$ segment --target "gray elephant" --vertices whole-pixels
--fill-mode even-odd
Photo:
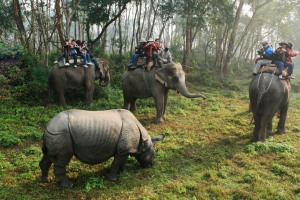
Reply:
[[[185,74],[180,63],[171,63],[167,64],[163,65],[163,68],[157,69],[153,69],[150,71],[140,68],[133,70],[127,71],[123,74],[122,81],[122,87],[124,99],[124,106],[123,108],[134,112],[136,108],[135,103],[137,99],[143,99],[151,97],[154,97],[157,112],[155,120],[156,123],[163,122],[164,120],[164,116],[167,103],[168,93],[169,89],[173,89],[176,90],[184,96],[188,98],[194,98],[201,97],[205,100],[206,96],[199,94],[192,94],[188,92],[185,82]]]
[[[151,138],[144,127],[140,123],[131,112],[123,109],[119,109],[102,111],[88,111],[72,109],[61,112],[52,118],[45,131],[43,137],[43,145],[42,150],[44,155],[40,162],[40,166],[42,173],[42,182],[48,182],[48,177],[49,169],[52,163],[54,164],[54,173],[61,183],[60,187],[73,187],[72,183],[66,176],[66,167],[70,161],[73,155],[82,162],[89,164],[98,164],[103,162],[114,156],[110,171],[105,178],[111,181],[117,181],[117,173],[122,170],[129,155],[134,156],[142,167],[148,167],[153,165],[155,155],[154,148],[154,143],[164,138],[163,134],[155,137]]]
[[[251,141],[255,142],[258,141],[263,141],[272,134],[272,119],[278,111],[280,115],[279,120],[277,128],[277,133],[285,133],[285,124],[288,108],[289,99],[291,88],[290,80],[280,80],[276,75],[269,73],[262,73],[253,78],[249,88],[250,105],[250,109],[252,112],[255,125]]]
[[[99,79],[99,84],[104,87],[108,85],[110,78],[109,69],[106,61],[104,60],[96,59],[100,62],[99,67],[95,67],[94,63],[87,68],[81,67],[73,68],[75,67],[66,67],[60,68],[57,63],[53,68],[49,75],[48,80],[48,105],[51,101],[51,98],[54,90],[57,93],[58,97],[59,104],[64,105],[66,104],[65,97],[65,90],[70,89],[78,88],[83,86],[85,89],[86,105],[91,105],[94,91],[94,81]]]

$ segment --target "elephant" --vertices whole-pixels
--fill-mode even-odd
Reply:
[[[150,71],[148,71],[144,68],[138,68],[134,70],[128,70],[123,74],[122,79],[122,87],[124,100],[124,104],[123,108],[133,112],[137,109],[135,103],[137,99],[143,99],[153,97],[155,101],[156,105],[156,115],[155,122],[158,123],[163,122],[165,119],[164,115],[166,108],[169,88],[176,90],[184,96],[188,98],[194,98],[201,97],[204,99],[208,98],[202,94],[191,94],[187,89],[185,82],[185,74],[180,63],[171,62],[158,69],[154,68]]]
[[[91,111],[71,109],[59,113],[52,118],[48,124],[43,136],[43,144],[42,148],[43,156],[39,164],[42,172],[41,182],[49,182],[48,175],[50,166],[54,163],[54,174],[60,182],[61,187],[69,188],[74,185],[66,176],[66,167],[74,155],[81,162],[89,164],[98,164],[103,162],[114,156],[110,171],[105,178],[110,181],[118,181],[117,173],[122,170],[128,157],[131,156],[135,157],[142,167],[149,167],[153,165],[156,152],[154,150],[155,143],[163,139],[164,135],[153,136],[152,139],[146,130],[130,111],[123,109],[116,109],[100,111]]]
[[[58,95],[58,101],[60,105],[66,105],[65,96],[65,91],[68,89],[72,89],[77,88],[82,86],[85,88],[86,104],[89,106],[92,102],[94,90],[94,81],[100,79],[99,84],[104,87],[107,86],[110,80],[110,76],[107,61],[103,59],[97,58],[97,60],[100,64],[97,68],[93,62],[88,68],[79,67],[75,68],[71,66],[67,67],[60,67],[57,63],[51,71],[48,78],[48,104],[50,104],[52,95],[54,90]]]
[[[250,109],[253,114],[253,117],[255,125],[251,142],[261,141],[265,141],[266,138],[272,134],[272,119],[279,110],[279,121],[277,127],[277,133],[281,134],[285,133],[285,125],[288,108],[291,86],[289,79],[284,80],[280,80],[279,77],[274,74],[268,73],[261,73],[254,77],[254,78],[250,84],[249,91],[250,105]]]

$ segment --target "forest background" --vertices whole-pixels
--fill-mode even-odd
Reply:
[[[267,40],[276,48],[281,41],[293,42],[295,50],[300,49],[300,2],[296,0],[54,0],[1,0],[0,5],[0,99],[1,103],[0,130],[0,199],[7,199],[98,199],[179,199],[230,199],[288,199],[299,198],[300,168],[299,134],[300,130],[297,104],[300,102],[298,79],[293,81],[293,91],[287,125],[289,135],[273,137],[265,143],[249,143],[253,126],[249,124],[252,116],[247,112],[249,100],[247,90],[257,49],[261,48],[260,41]],[[162,46],[169,44],[174,61],[181,62],[186,73],[189,89],[203,92],[210,98],[206,101],[196,100],[188,100],[171,92],[167,111],[168,121],[160,125],[153,124],[154,111],[152,99],[138,102],[139,109],[136,115],[152,136],[163,131],[169,136],[159,145],[160,151],[154,168],[141,170],[133,159],[129,160],[128,171],[121,175],[121,184],[112,184],[105,181],[95,171],[106,171],[110,162],[96,167],[84,165],[74,159],[69,168],[71,178],[75,183],[75,190],[60,191],[54,181],[50,185],[39,183],[38,178],[40,173],[38,163],[42,155],[40,148],[43,130],[48,122],[57,112],[71,108],[98,110],[117,108],[122,106],[122,95],[120,89],[120,79],[139,39],[160,38],[163,42]],[[112,78],[110,86],[96,90],[92,107],[84,107],[83,91],[66,93],[68,106],[64,107],[53,105],[45,108],[48,73],[54,62],[61,53],[61,47],[65,39],[76,39],[85,40],[93,46],[93,56],[108,59]],[[299,56],[294,59],[297,72],[299,63]]]

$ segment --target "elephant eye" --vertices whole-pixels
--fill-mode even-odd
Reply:
[[[175,76],[175,77],[172,78],[172,80],[175,84],[176,83],[179,81],[179,78]]]

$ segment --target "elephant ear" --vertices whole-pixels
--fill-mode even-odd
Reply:
[[[164,68],[158,69],[154,76],[156,78],[154,79],[160,82],[160,83],[166,87],[168,87],[167,80],[167,72],[166,74],[167,69],[165,66]]]

